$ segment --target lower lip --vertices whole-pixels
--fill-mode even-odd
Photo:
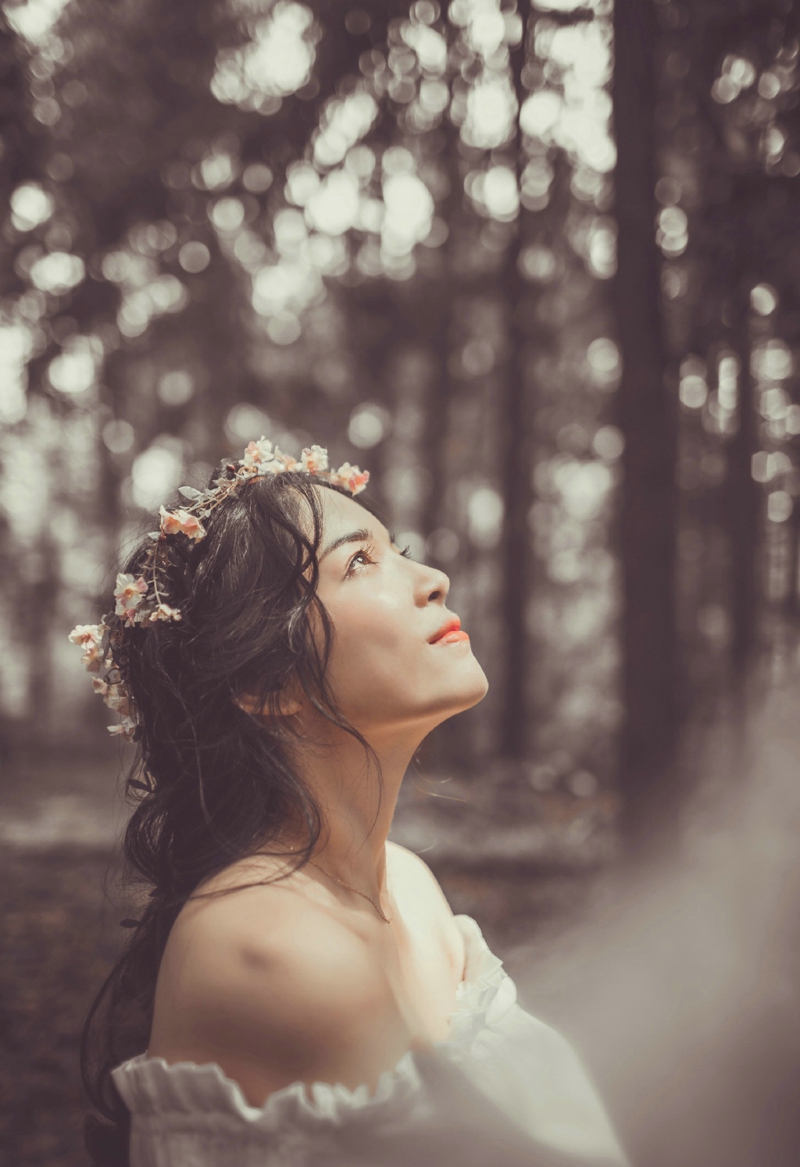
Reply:
[[[464,631],[451,631],[431,643],[434,645],[454,643],[462,641],[467,641],[470,639],[468,634]]]

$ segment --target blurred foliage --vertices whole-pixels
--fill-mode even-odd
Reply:
[[[198,0],[194,3],[32,0],[4,4],[0,32],[4,75],[0,321],[2,457],[0,556],[9,581],[0,610],[6,651],[0,660],[3,723],[8,733],[87,741],[106,732],[65,632],[98,606],[119,548],[150,524],[146,516],[184,482],[197,484],[216,460],[265,433],[291,452],[314,440],[372,471],[372,492],[413,554],[445,569],[453,580],[451,597],[493,685],[482,705],[432,735],[430,764],[503,777],[590,801],[613,780],[626,696],[619,669],[627,650],[617,513],[621,492],[647,489],[628,464],[615,398],[624,365],[612,295],[618,240],[611,94],[614,16],[611,0],[466,0],[344,4],[329,0]],[[648,134],[629,148],[655,151],[655,235],[670,403],[677,423],[676,607],[653,597],[654,617],[680,647],[675,682],[684,714],[704,695],[722,693],[755,652],[762,629],[779,652],[797,603],[800,400],[795,370],[800,318],[795,280],[799,159],[797,13],[784,0],[658,0],[654,57],[657,97]]]

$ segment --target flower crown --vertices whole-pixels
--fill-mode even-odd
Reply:
[[[131,702],[113,655],[113,645],[120,645],[123,629],[137,625],[144,629],[161,621],[181,621],[182,611],[170,604],[163,577],[167,539],[180,535],[197,544],[207,533],[202,521],[245,483],[266,475],[290,471],[309,474],[350,491],[355,497],[367,484],[370,473],[346,462],[335,471],[329,469],[327,450],[317,445],[304,448],[299,460],[284,453],[263,435],[259,441],[250,441],[241,460],[225,464],[233,477],[216,479],[211,487],[203,491],[187,486],[180,487],[179,493],[188,500],[187,505],[170,512],[162,505],[159,510],[160,522],[159,530],[148,533],[153,542],[145,557],[140,574],[118,573],[114,593],[116,604],[113,612],[103,616],[99,624],[76,626],[69,634],[69,641],[83,648],[82,662],[90,673],[99,674],[92,681],[94,691],[103,697],[105,704],[123,717],[121,724],[108,727],[111,734],[131,739],[135,737],[136,725],[131,716]]]

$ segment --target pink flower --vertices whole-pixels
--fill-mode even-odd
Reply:
[[[276,446],[273,457],[276,463],[278,463],[278,467],[274,472],[279,473],[282,471],[290,471],[295,469],[299,464],[297,459],[290,455],[283,452]]]
[[[133,575],[128,573],[118,573],[116,583],[116,587],[113,593],[117,601],[114,614],[121,616],[129,623],[133,623],[136,610],[141,603],[147,591],[147,584],[143,577],[135,579]]]
[[[162,602],[158,604],[156,608],[146,614],[143,622],[154,623],[160,620],[165,621],[170,620],[179,621],[183,618],[180,610]]]
[[[320,473],[328,470],[328,454],[326,449],[318,445],[312,445],[311,447],[304,448],[301,455],[301,463],[304,470],[310,473]]]
[[[268,456],[262,457],[255,468],[256,472],[259,476],[264,476],[268,473],[279,474],[287,470],[291,470],[297,465],[297,461],[291,455],[285,454],[276,446]],[[271,446],[271,442],[266,444]]]
[[[273,453],[273,443],[269,440],[262,436],[259,441],[251,441],[246,448],[244,452],[243,465],[248,468],[251,468],[272,460],[274,456]]]
[[[205,537],[206,531],[198,518],[181,508],[174,512],[169,512],[162,504],[159,513],[161,519],[160,528],[165,535],[172,535],[183,532],[191,540],[198,541]]]
[[[346,462],[340,466],[338,470],[332,473],[331,480],[334,484],[340,485],[351,491],[355,495],[365,488],[370,476],[369,471],[361,471],[359,467]]]

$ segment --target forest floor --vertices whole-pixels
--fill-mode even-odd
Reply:
[[[563,824],[535,823],[538,843],[525,858],[520,828],[501,813],[477,846],[457,855],[458,837],[475,837],[469,809],[455,814],[452,832],[405,804],[398,817],[398,838],[418,847],[435,872],[454,911],[473,914],[518,987],[521,1005],[566,1033],[579,1049],[637,1167],[795,1167],[800,1160],[800,877],[800,786],[796,779],[800,749],[794,702],[783,722],[770,725],[748,781],[731,788],[723,801],[712,796],[689,824],[679,862],[633,875],[607,861],[567,862]],[[119,920],[129,913],[120,895],[112,843],[123,821],[121,806],[108,782],[108,759],[15,770],[0,797],[0,905],[5,953],[0,969],[0,1167],[88,1167],[80,1133],[85,1107],[77,1070],[78,1035],[82,1018],[122,938]],[[711,792],[726,766],[709,767]]]

